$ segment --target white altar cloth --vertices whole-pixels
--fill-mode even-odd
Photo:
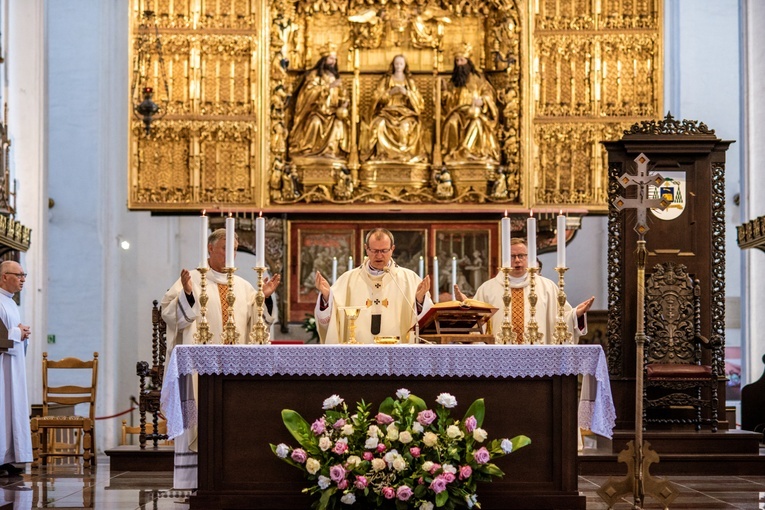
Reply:
[[[595,400],[580,402],[578,417],[580,427],[611,438],[616,416],[605,355],[600,345],[435,345],[407,344],[386,346],[378,345],[341,345],[179,345],[174,348],[165,369],[165,376],[161,396],[161,407],[167,420],[168,435],[173,438],[181,434],[184,428],[196,424],[196,410],[182,409],[179,384],[184,376],[195,373],[207,375],[337,375],[360,376],[384,375],[399,376],[442,376],[499,377],[510,378],[581,374],[593,376],[597,382]]]

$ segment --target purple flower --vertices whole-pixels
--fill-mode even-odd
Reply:
[[[433,464],[430,470],[430,474],[434,474],[439,470],[441,469],[441,465],[437,463],[433,463]]]
[[[338,464],[330,467],[330,478],[333,482],[338,483],[345,478],[346,474],[345,468],[342,465]]]
[[[365,476],[357,475],[356,478],[355,484],[354,484],[357,489],[362,490],[367,487],[368,483],[368,481],[366,477]]]
[[[337,487],[340,489],[346,489],[348,486],[348,481],[347,479],[343,479],[338,482],[337,483]]]
[[[392,499],[396,497],[396,491],[391,487],[387,486],[382,489],[382,495],[387,499]]]
[[[436,413],[430,409],[419,412],[417,416],[417,420],[421,425],[426,426],[431,424],[437,417]]]
[[[313,433],[318,436],[324,432],[325,432],[326,428],[326,424],[324,418],[322,417],[313,422],[313,423],[310,428]]]
[[[343,418],[339,418],[333,425],[333,428],[338,429],[342,428],[346,423],[346,422]]]
[[[343,441],[339,441],[335,443],[335,444],[332,451],[337,454],[340,455],[344,453],[348,450],[348,446],[347,442]]]
[[[462,480],[469,479],[472,474],[472,469],[469,465],[465,465],[460,467],[459,474],[459,479]]]
[[[411,447],[409,451],[412,456],[412,457],[417,458],[421,455],[421,451],[419,447]]]
[[[393,423],[394,420],[391,416],[384,413],[378,413],[375,418],[375,420],[380,424],[384,424],[382,425]]]
[[[413,493],[412,489],[406,485],[398,486],[396,493],[396,498],[402,501],[407,501],[412,497]]]
[[[437,494],[438,494],[446,490],[447,484],[445,480],[442,476],[436,476],[431,483],[429,487],[432,490]]]
[[[465,428],[467,432],[473,432],[477,426],[477,421],[475,417],[471,415],[471,416],[466,419],[464,423]]]
[[[293,450],[291,456],[292,460],[298,463],[305,463],[307,459],[307,454],[305,450],[299,448]]]
[[[479,464],[485,464],[489,462],[490,458],[490,454],[488,450],[484,447],[483,447],[473,453],[474,460]]]
[[[450,483],[454,482],[455,478],[454,474],[450,472],[444,472],[441,476],[443,477],[446,482],[446,483]]]

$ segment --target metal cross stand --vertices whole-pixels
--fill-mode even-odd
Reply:
[[[660,460],[658,454],[650,449],[650,443],[643,441],[643,392],[644,346],[646,338],[644,329],[645,313],[644,305],[645,285],[645,269],[647,253],[644,236],[649,229],[646,219],[648,208],[665,209],[671,202],[664,198],[648,199],[648,186],[658,186],[665,180],[658,174],[648,174],[648,159],[642,152],[635,160],[637,167],[637,175],[624,174],[618,179],[622,187],[637,186],[637,198],[627,199],[619,196],[612,202],[616,210],[635,209],[637,216],[635,230],[638,234],[637,249],[637,320],[635,340],[637,349],[636,358],[635,437],[619,455],[617,460],[628,464],[628,475],[623,479],[617,480],[612,477],[596,492],[611,507],[625,494],[633,494],[634,500],[633,509],[642,509],[646,492],[653,497],[665,508],[679,495],[679,490],[672,482],[652,477],[649,472],[649,465]]]

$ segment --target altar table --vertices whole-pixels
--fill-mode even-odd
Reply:
[[[577,425],[610,438],[616,420],[605,357],[599,345],[529,346],[483,345],[278,345],[183,345],[175,347],[167,365],[161,400],[171,438],[180,434],[185,427],[199,425],[199,460],[198,491],[190,500],[191,508],[308,509],[311,500],[300,492],[307,485],[301,472],[273,456],[268,443],[296,443],[280,420],[283,407],[296,410],[310,423],[322,414],[322,400],[336,393],[351,405],[362,399],[377,405],[403,386],[433,406],[436,395],[443,392],[454,394],[459,404],[453,415],[461,416],[473,400],[483,397],[487,406],[484,426],[491,439],[525,434],[531,438],[532,444],[497,461],[506,477],[479,486],[478,494],[484,510],[503,509],[585,508],[585,499],[577,491]],[[199,410],[181,408],[179,386],[184,377],[199,373]],[[577,374],[594,376],[597,390],[593,400],[577,403]]]

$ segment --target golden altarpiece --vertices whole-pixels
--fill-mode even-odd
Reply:
[[[387,212],[386,225],[404,230],[413,219],[458,226],[470,211],[470,221],[490,225],[496,234],[498,214],[506,210],[513,218],[513,229],[522,232],[528,211],[553,213],[565,208],[573,216],[607,213],[607,158],[600,142],[616,139],[635,122],[662,116],[662,1],[654,0],[321,0],[313,2],[278,0],[134,0],[131,4],[131,101],[134,111],[148,87],[159,110],[150,126],[135,117],[131,127],[128,203],[129,209],[195,214],[204,209],[218,214],[238,211],[240,234],[251,233],[251,214],[261,211],[267,219],[266,261],[273,271],[299,273],[292,222],[348,222],[348,211],[368,222]],[[306,100],[316,65],[329,54],[336,59],[338,82],[326,81],[313,100]],[[476,71],[468,76],[482,85],[477,88],[462,87],[453,70],[459,58],[468,58]],[[553,231],[540,230],[539,252],[554,248]],[[481,254],[491,275],[497,268],[496,247]],[[423,254],[427,261],[436,253],[433,231]],[[394,73],[397,54],[405,58],[406,72]]]

